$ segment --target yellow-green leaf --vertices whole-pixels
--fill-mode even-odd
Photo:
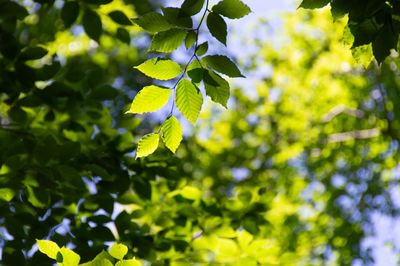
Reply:
[[[116,263],[115,266],[142,266],[142,263],[139,261],[135,259],[132,259],[128,260],[123,260]]]
[[[55,242],[47,240],[36,240],[38,247],[39,251],[47,255],[48,257],[52,259],[56,259],[57,255],[57,254],[60,250],[60,248]]]
[[[109,251],[109,254],[113,257],[119,260],[122,260],[125,255],[127,254],[128,250],[127,246],[123,244],[114,243],[111,247]]]
[[[139,141],[137,151],[136,158],[145,157],[153,153],[157,149],[159,142],[159,134],[155,133],[151,133],[142,137]]]
[[[183,115],[193,124],[195,124],[199,115],[202,106],[203,100],[202,94],[198,88],[190,81],[186,79],[182,79],[177,85],[176,94],[176,103],[178,108]]]
[[[180,144],[182,140],[182,128],[178,120],[175,116],[170,116],[164,123],[161,129],[162,133],[162,138],[165,144],[168,149],[175,153]]]
[[[171,89],[153,85],[143,88],[135,97],[133,101],[130,109],[128,113],[142,114],[148,112],[153,112],[158,110],[162,108],[168,101],[170,97],[171,93]]]
[[[149,32],[156,33],[154,32],[164,31],[169,29],[173,27],[166,19],[164,16],[158,13],[154,12],[145,13],[142,17],[135,19],[132,20],[133,22],[141,27],[145,30]]]
[[[0,188],[0,199],[5,201],[8,202],[12,200],[15,195],[15,193],[12,189],[8,188]]]
[[[73,251],[65,247],[62,247],[59,252],[62,256],[62,262],[59,264],[62,266],[76,266],[78,265],[80,260],[80,256]]]
[[[152,78],[162,80],[167,80],[172,79],[178,76],[182,71],[182,70],[179,64],[171,60],[167,59],[155,58],[151,58],[138,66],[134,67],[144,74]]]

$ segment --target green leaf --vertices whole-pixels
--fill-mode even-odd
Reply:
[[[78,265],[81,266],[113,266],[113,263],[109,260],[101,258],[97,259],[95,259],[89,262],[82,264]]]
[[[207,21],[207,26],[211,34],[219,41],[225,45],[226,45],[227,33],[227,25],[224,19],[219,15],[216,13],[212,12],[208,14]]]
[[[185,0],[181,7],[182,10],[187,14],[191,16],[196,14],[200,12],[203,7],[205,0]]]
[[[168,101],[170,97],[171,93],[171,89],[154,85],[150,85],[143,88],[135,97],[133,101],[130,109],[127,113],[141,114],[149,112],[153,112],[158,110],[162,108]]]
[[[210,71],[207,71],[204,76],[204,83],[206,91],[206,94],[211,97],[212,101],[219,103],[226,108],[227,108],[227,102],[230,96],[230,87],[228,82],[220,76],[214,72]]]
[[[190,30],[187,35],[185,41],[185,45],[186,49],[188,49],[193,46],[196,42],[197,38],[197,34],[194,30]]]
[[[182,140],[182,128],[178,120],[175,116],[170,116],[164,123],[161,129],[162,135],[162,139],[164,142],[166,146],[171,152],[175,153],[180,144]]]
[[[199,115],[203,101],[202,95],[200,91],[192,82],[187,79],[182,79],[178,84],[176,90],[176,103],[179,110],[192,124],[195,124]]]
[[[250,8],[241,1],[239,0],[221,0],[217,5],[213,6],[212,10],[217,13],[228,18],[232,19],[236,19],[241,18],[245,16],[251,12]]]
[[[201,199],[202,195],[202,193],[198,188],[191,186],[185,186],[180,192],[180,193],[184,198],[192,200],[196,200]]]
[[[119,261],[114,265],[116,266],[142,266],[142,263],[135,259],[128,259],[130,260],[125,260]]]
[[[11,201],[14,197],[16,193],[12,189],[8,188],[0,188],[0,199],[7,202]]]
[[[181,27],[188,28],[192,28],[193,26],[193,22],[192,18],[188,15],[182,12],[183,11],[179,8],[168,7],[166,8],[162,8],[163,13],[168,22],[176,26]]]
[[[86,9],[83,16],[82,21],[83,26],[86,33],[90,38],[98,42],[102,33],[102,24],[100,16],[95,12],[89,9]]]
[[[145,157],[153,153],[154,153],[158,146],[159,142],[159,134],[155,133],[151,133],[142,137],[139,141],[137,150],[136,159],[141,157]]]
[[[173,61],[168,59],[154,58],[146,61],[138,66],[134,67],[143,73],[144,74],[152,78],[160,80],[167,80],[172,79],[178,76],[182,71],[180,65]]]
[[[303,0],[299,7],[299,8],[312,9],[321,8],[325,6],[330,3],[331,0]]]
[[[111,11],[108,15],[113,21],[121,25],[132,25],[132,23],[129,19],[122,11],[116,10],[115,11]]]
[[[157,33],[153,38],[151,44],[150,50],[158,52],[169,53],[177,49],[185,39],[187,34],[186,30],[180,29],[171,29],[166,31]]]
[[[115,243],[111,246],[111,247],[109,251],[110,255],[115,258],[119,260],[122,260],[125,255],[127,254],[128,250],[127,246],[123,244]]]
[[[228,57],[220,55],[211,55],[203,58],[203,61],[210,67],[217,71],[230,77],[244,77],[238,68]]]
[[[29,47],[23,51],[20,55],[20,59],[23,60],[34,60],[39,59],[45,56],[48,52],[48,50],[42,47],[38,46],[34,47]]]
[[[205,71],[203,68],[193,68],[195,69],[188,70],[187,73],[189,77],[190,77],[192,81],[196,83],[200,83],[203,79]]]
[[[154,33],[162,31],[165,31],[172,28],[173,27],[167,20],[164,16],[158,13],[154,12],[149,12],[142,16],[142,17],[135,19],[131,20],[145,30],[149,32]]]
[[[79,6],[78,2],[74,1],[69,1],[65,2],[63,7],[61,10],[61,18],[63,21],[65,27],[67,28],[71,26],[76,20],[79,14]]]
[[[124,28],[121,27],[117,29],[116,35],[119,40],[127,44],[130,44],[131,39],[128,31]]]
[[[59,265],[64,266],[76,266],[78,265],[80,260],[80,256],[73,251],[67,248],[63,247],[59,251],[62,257],[62,263]]]
[[[205,42],[199,45],[198,46],[196,49],[196,54],[197,56],[201,56],[205,54],[206,52],[207,54],[208,48],[208,42]]]
[[[36,240],[36,242],[38,246],[39,251],[43,253],[52,259],[56,259],[57,255],[57,254],[60,250],[60,248],[55,242],[48,240]]]

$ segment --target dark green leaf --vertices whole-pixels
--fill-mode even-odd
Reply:
[[[390,50],[392,49],[396,49],[396,47],[398,40],[398,32],[396,33],[393,32],[391,27],[389,24],[385,24],[380,31],[376,38],[372,43],[373,53],[376,59],[379,63],[383,62],[386,57],[390,55]]]
[[[45,48],[38,46],[34,47],[29,47],[23,51],[22,52],[20,56],[20,59],[23,60],[34,60],[39,59],[45,56],[48,52]]]
[[[211,98],[214,102],[219,103],[226,108],[227,106],[227,102],[230,96],[230,87],[228,82],[220,76],[214,72],[212,71],[206,71],[204,74],[204,81],[206,92],[207,95],[211,97]]]
[[[185,0],[181,7],[182,10],[187,14],[191,16],[196,14],[200,12],[204,4],[205,0]]]
[[[127,44],[130,44],[131,39],[128,31],[124,28],[121,27],[117,29],[117,33],[116,34],[118,39],[123,42]]]
[[[187,73],[189,77],[190,77],[192,81],[196,83],[200,83],[203,79],[203,74],[204,76],[205,70],[202,68],[196,68],[189,70]]]
[[[150,49],[152,51],[162,52],[165,53],[169,53],[177,49],[182,43],[185,39],[188,32],[182,29],[178,29],[174,28],[176,29],[171,29],[166,31],[157,33],[153,38],[152,41]]]
[[[185,45],[186,49],[188,49],[193,46],[196,42],[197,38],[197,34],[194,30],[190,30],[192,31],[189,31],[186,37],[185,41]]]
[[[213,12],[212,12],[208,15],[207,20],[207,26],[211,34],[219,41],[225,45],[226,45],[227,33],[227,25],[223,18],[219,15]]]
[[[87,35],[92,39],[98,42],[102,33],[102,24],[100,16],[95,12],[89,9],[86,9],[83,16],[82,21],[84,29]]]
[[[231,19],[236,19],[241,18],[245,16],[251,12],[250,8],[241,1],[239,0],[222,0],[216,5],[212,8],[213,11],[221,15]]]
[[[61,17],[66,28],[70,27],[76,20],[79,14],[79,6],[78,2],[72,1],[69,1],[65,2],[63,7],[61,11]]]
[[[205,54],[206,52],[207,54],[208,48],[208,42],[205,42],[201,44],[197,47],[196,52],[196,54],[197,56],[201,56]]]
[[[238,68],[228,57],[220,55],[210,55],[212,56],[207,56],[203,58],[203,60],[208,66],[217,71],[230,77],[244,77]]]
[[[299,7],[300,8],[313,9],[317,8],[321,8],[325,6],[330,3],[330,0],[303,0]]]
[[[193,21],[191,17],[183,12],[182,11],[181,9],[177,8],[167,7],[169,8],[162,8],[163,13],[168,22],[176,26],[181,27],[188,28],[192,28],[193,26]]]
[[[109,13],[108,14],[109,17],[115,22],[121,25],[132,25],[132,23],[129,19],[122,11],[116,10]]]

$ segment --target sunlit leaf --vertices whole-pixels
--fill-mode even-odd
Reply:
[[[128,260],[123,260],[119,261],[114,265],[117,266],[142,266],[142,263],[139,261],[135,259],[130,259]]]
[[[204,82],[206,90],[206,94],[211,97],[211,98],[214,102],[219,103],[226,108],[227,106],[227,102],[230,96],[230,87],[228,82],[220,76],[217,74],[211,71],[207,71],[204,76]]]
[[[15,192],[15,191],[9,188],[0,188],[0,199],[7,202],[11,201],[14,197],[16,193]]]
[[[47,240],[36,240],[36,242],[38,246],[39,251],[47,255],[49,258],[56,259],[57,255],[57,254],[60,250],[60,248],[55,242]]]
[[[178,120],[175,116],[170,116],[164,123],[161,129],[162,133],[162,138],[165,145],[171,152],[175,153],[180,144],[182,140],[182,128]]]
[[[179,64],[171,60],[167,59],[154,58],[146,61],[138,66],[134,67],[149,77],[161,80],[167,80],[172,79],[176,77],[180,74],[182,70]]]
[[[139,92],[135,97],[128,112],[136,114],[142,114],[148,112],[153,112],[158,110],[162,108],[168,101],[170,97],[171,93],[171,89],[153,85],[145,87],[141,90]]]
[[[67,248],[63,247],[59,251],[62,256],[62,261],[61,265],[64,266],[76,266],[78,265],[80,260],[80,256],[73,251]]]
[[[153,153],[154,153],[158,146],[159,142],[159,134],[155,133],[151,133],[144,136],[139,140],[136,156],[136,158],[145,157]]]
[[[203,101],[202,95],[199,89],[190,81],[186,79],[182,79],[178,84],[176,90],[176,103],[179,110],[192,124],[195,124],[199,115]]]
[[[127,246],[122,244],[116,243],[114,243],[110,248],[109,252],[111,256],[119,260],[122,260],[125,255],[127,254],[128,250]]]

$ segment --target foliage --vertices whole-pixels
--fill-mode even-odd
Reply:
[[[241,0],[222,0],[211,8],[208,0],[185,0],[179,8],[163,8],[163,14],[151,12],[132,21],[147,31],[154,34],[148,51],[162,53],[170,53],[176,50],[184,43],[186,48],[191,51],[191,56],[182,69],[174,60],[161,57],[151,58],[135,68],[147,76],[159,80],[168,80],[180,77],[170,89],[176,91],[173,100],[183,116],[193,124],[197,121],[203,102],[203,95],[199,89],[200,83],[204,82],[205,93],[215,102],[225,106],[230,95],[228,82],[220,76],[216,72],[232,77],[243,77],[239,69],[226,55],[206,55],[208,48],[208,42],[199,43],[199,36],[202,23],[206,18],[208,28],[212,36],[225,45],[227,37],[227,24],[222,16],[232,19],[240,19],[252,11]],[[166,102],[165,93],[161,91],[153,91],[151,95],[147,93],[149,86],[134,99],[129,113],[138,114],[155,111],[161,108]],[[144,157],[153,153],[158,145],[158,139],[154,133],[145,136],[140,140],[137,152],[137,157]],[[163,126],[162,135],[172,135],[171,138],[182,140],[182,131],[169,127]],[[202,11],[204,10],[197,26],[193,27],[193,17]],[[175,141],[172,149],[170,143],[164,142],[174,154],[181,141]],[[166,122],[172,117],[174,106],[173,102],[171,110]],[[138,101],[143,108],[138,107]],[[148,98],[143,98],[145,93]],[[168,138],[163,137],[163,142]],[[158,108],[152,108],[155,104]],[[174,121],[179,123],[179,119]]]
[[[369,53],[369,60],[371,60],[373,55],[379,63],[383,62],[385,58],[389,56],[391,49],[398,51],[398,36],[400,32],[400,3],[396,0],[387,1],[383,0],[331,0],[303,0],[299,7],[312,9],[316,8],[320,8],[330,4],[332,15],[336,20],[348,14],[348,21],[347,26],[351,33],[354,39],[352,42],[352,48],[354,52],[361,50],[365,53]]]
[[[45,1],[21,4],[13,1],[1,0],[0,59],[1,116],[0,139],[0,246],[2,250],[1,265],[50,265],[54,262],[74,264],[90,261],[89,265],[129,265],[138,261],[153,265],[227,264],[232,265],[350,265],[358,259],[371,263],[371,253],[361,242],[373,233],[372,214],[376,212],[395,217],[399,211],[389,192],[398,185],[399,138],[399,60],[392,56],[384,62],[380,73],[371,66],[366,70],[356,64],[342,41],[344,20],[332,24],[328,12],[299,12],[285,19],[285,27],[275,37],[285,40],[281,46],[264,44],[258,58],[273,69],[273,75],[265,75],[256,87],[257,97],[251,97],[251,86],[230,92],[229,83],[213,70],[201,67],[196,57],[204,55],[202,63],[233,77],[242,73],[225,58],[229,68],[221,67],[218,57],[207,55],[208,44],[195,43],[198,36],[192,16],[199,11],[201,1],[185,1],[182,7],[189,16],[182,16],[176,8],[163,8],[161,14],[146,1],[66,1],[61,4]],[[131,67],[146,64],[153,66],[145,70],[164,79],[175,75],[184,91],[179,94],[192,104],[182,101],[177,107],[194,121],[199,114],[198,136],[182,140],[182,128],[175,116],[168,116],[157,133],[152,131],[158,123],[156,116],[142,120],[132,115],[123,115],[131,106],[135,112],[147,112],[161,107],[167,95],[164,84],[157,84]],[[195,55],[186,70],[165,59],[147,59],[138,44],[145,36],[141,29],[127,21],[138,15],[135,24],[153,33],[183,27],[188,32],[184,43]],[[201,81],[212,100],[226,106],[230,93],[234,108],[221,113],[213,106],[198,114],[200,98],[196,87]],[[235,17],[247,12],[246,8],[218,11],[220,7],[241,5],[238,1],[223,1],[213,13],[221,17]],[[162,142],[166,145],[147,158],[135,160],[134,142],[144,134],[136,158],[151,152]],[[222,22],[216,29],[210,29],[217,41],[224,41],[225,26]],[[156,69],[167,62],[167,73]],[[107,244],[120,242],[108,249]]]

